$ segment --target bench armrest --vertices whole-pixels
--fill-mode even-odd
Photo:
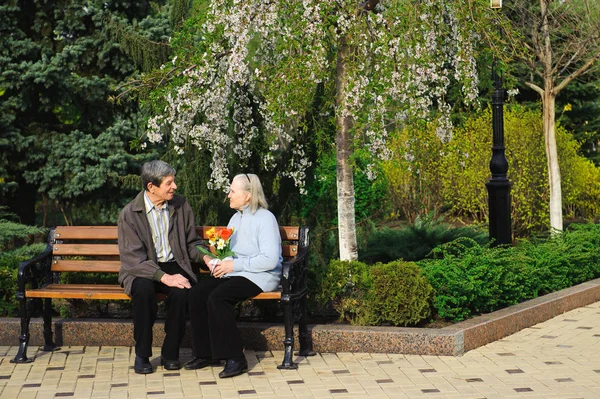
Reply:
[[[17,277],[17,299],[24,298],[27,283],[30,282],[34,288],[38,288],[44,279],[46,284],[50,282],[51,277],[52,245],[47,245],[46,249],[40,254],[28,260],[21,262],[19,265]]]
[[[297,255],[290,259],[283,262],[282,265],[282,279],[281,283],[282,289],[282,300],[289,300],[306,295],[308,288],[307,271],[308,247],[299,248]]]

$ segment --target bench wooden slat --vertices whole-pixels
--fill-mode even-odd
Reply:
[[[53,249],[53,254],[56,256],[119,256],[118,245],[114,244],[54,244]],[[53,264],[53,271],[69,271],[74,272],[78,271],[76,262],[79,262],[85,270],[81,270],[79,271],[90,272],[95,270],[87,270],[95,265],[99,267],[100,263],[109,261],[100,261],[85,263],[81,259],[81,261],[72,261],[68,264],[71,270],[57,270]],[[295,256],[298,250],[298,246],[283,244],[282,247],[282,256],[285,258],[289,258]],[[107,270],[102,269],[96,271],[113,271],[112,266]]]
[[[282,244],[282,256],[285,260],[285,258],[290,258],[296,256],[298,252],[298,245],[296,245]],[[214,248],[213,248],[209,246],[209,247],[214,254]]]
[[[283,244],[282,247],[282,256],[285,260],[285,258],[290,258],[296,256],[298,252],[298,245],[291,245]]]
[[[63,244],[57,243],[53,245],[53,256],[104,256],[108,255],[111,256],[119,256],[118,244]]]
[[[280,226],[280,231],[281,237],[283,241],[294,241],[299,239],[299,226]]]
[[[83,240],[117,240],[118,236],[118,232],[117,226],[58,226],[55,231],[55,238],[58,240],[74,239]],[[283,241],[292,241],[298,239],[299,230],[299,226],[280,226],[280,233]],[[197,226],[197,232],[200,237],[206,240],[207,238],[206,233],[211,227],[222,228],[227,226]]]
[[[70,239],[91,240],[117,240],[118,233],[117,232],[117,226],[57,226],[55,232],[55,238],[58,240]]]
[[[26,296],[30,298],[56,298],[81,299],[130,300],[129,296],[125,294],[123,288],[117,285],[93,284],[95,285],[85,284],[51,284],[43,288],[37,289],[26,290]],[[260,300],[281,299],[281,292],[275,291],[273,292],[264,292],[251,299]]]
[[[116,260],[113,261],[109,260],[64,260],[60,259],[58,260],[54,260],[51,269],[54,272],[97,272],[118,273],[121,266],[120,261]]]
[[[57,298],[80,299],[100,299],[123,300],[128,300],[131,298],[123,292],[123,288],[117,285],[112,285],[96,284],[92,285],[88,284],[51,284],[43,288],[30,290],[26,290],[26,296],[32,298]]]
[[[256,300],[260,300],[279,299],[281,298],[281,292],[279,291],[275,291],[271,292],[264,292],[250,299]]]

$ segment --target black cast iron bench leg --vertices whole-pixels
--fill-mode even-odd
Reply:
[[[13,363],[28,363],[33,362],[33,359],[29,359],[27,356],[27,350],[29,338],[29,331],[30,315],[27,310],[27,300],[23,293],[17,293],[17,299],[19,300],[20,308],[21,320],[20,325],[21,329],[21,333],[19,337],[19,344],[18,351],[14,359],[9,362]]]
[[[300,299],[300,307],[302,314],[301,314],[298,322],[299,326],[299,341],[300,349],[298,355],[306,357],[309,356],[314,356],[317,354],[312,349],[312,343],[311,336],[308,330],[307,321],[307,299],[305,295],[304,297]]]
[[[285,336],[284,343],[284,357],[283,361],[281,365],[277,366],[278,369],[297,369],[298,365],[293,362],[293,354],[294,338],[293,329],[294,321],[292,309],[292,305],[289,298],[284,298],[282,295],[281,302],[283,307]]]
[[[50,298],[46,298],[44,301],[43,316],[43,328],[44,344],[43,351],[54,351],[59,349],[53,341],[52,324],[52,304]]]

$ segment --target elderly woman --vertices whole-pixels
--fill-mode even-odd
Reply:
[[[228,226],[234,231],[230,241],[231,249],[235,254],[232,260],[219,261],[212,270],[214,278],[202,280],[190,290],[189,303],[192,332],[193,359],[184,365],[185,369],[192,370],[216,364],[221,360],[226,360],[225,367],[218,377],[225,378],[235,376],[247,371],[248,365],[243,353],[243,344],[235,321],[235,305],[264,291],[271,291],[277,288],[280,283],[282,258],[280,233],[276,219],[268,208],[259,178],[253,174],[239,174],[233,178],[228,195],[231,208],[237,211],[230,220]]]

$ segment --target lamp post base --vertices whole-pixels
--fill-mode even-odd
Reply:
[[[510,189],[513,184],[507,179],[492,179],[485,184],[488,190],[489,220],[489,236],[495,240],[493,245],[501,245],[512,244],[511,213]]]

